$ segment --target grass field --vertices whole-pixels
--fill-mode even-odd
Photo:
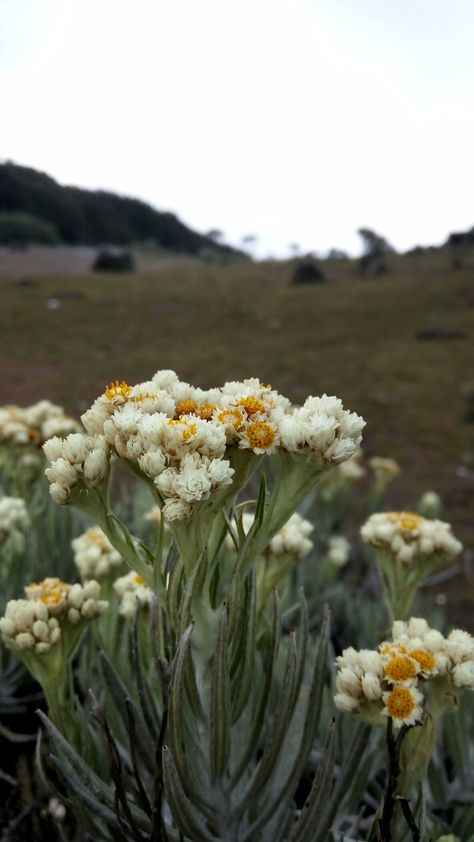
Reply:
[[[118,378],[134,382],[148,378],[158,368],[175,368],[182,378],[203,386],[256,374],[295,400],[326,391],[337,395],[366,418],[365,453],[389,455],[399,460],[405,472],[393,489],[393,504],[413,505],[419,493],[433,487],[445,499],[445,513],[463,539],[473,543],[474,453],[474,425],[463,422],[462,384],[474,379],[474,267],[452,272],[447,254],[433,250],[421,256],[392,256],[388,274],[378,279],[358,279],[354,262],[327,264],[328,284],[302,288],[289,286],[290,266],[284,262],[212,267],[195,261],[166,261],[152,273],[119,276],[33,275],[28,286],[0,270],[1,307],[0,312],[0,403],[15,402],[22,404],[47,396],[77,414],[85,409],[108,381]],[[418,331],[434,327],[459,331],[461,337],[425,342],[415,337]],[[47,309],[51,298],[59,300],[59,309]]]

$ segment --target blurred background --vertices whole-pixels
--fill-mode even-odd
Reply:
[[[391,489],[391,504],[409,508],[425,490],[435,489],[443,497],[443,514],[466,544],[465,565],[472,565],[474,466],[474,278],[473,61],[474,5],[468,0],[385,3],[374,0],[244,0],[240,2],[136,0],[133,4],[119,0],[0,0],[0,79],[2,98],[0,181],[0,403],[25,404],[44,397],[60,403],[77,417],[116,377],[133,383],[149,378],[157,368],[176,368],[181,378],[206,387],[231,379],[258,376],[295,400],[326,391],[366,417],[365,453],[396,458],[403,470]]]

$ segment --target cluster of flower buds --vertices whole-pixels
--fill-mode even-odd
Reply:
[[[78,422],[65,414],[63,408],[46,400],[42,400],[28,407],[21,407],[10,405],[0,407],[0,441],[9,442],[16,445],[24,445],[31,444],[40,446],[48,439],[55,435],[64,436],[79,430]]]
[[[397,512],[379,513],[372,515],[361,529],[362,538],[368,544],[387,553],[397,562],[408,565],[419,560],[432,559],[435,564],[451,561],[462,549],[462,545],[453,535],[449,524],[439,520],[428,520],[417,514],[409,512]]]
[[[134,468],[155,483],[163,503],[166,520],[182,520],[187,518],[201,501],[206,501],[217,491],[233,482],[232,452],[237,448],[259,456],[280,450],[317,457],[322,464],[339,464],[352,457],[359,447],[364,421],[357,415],[344,410],[341,401],[334,397],[309,397],[301,408],[292,406],[289,400],[255,378],[225,383],[222,387],[204,390],[181,381],[172,370],[157,371],[152,380],[132,386],[118,381],[110,384],[81,419],[89,435],[82,447],[101,453],[98,477],[104,474],[107,446],[122,459],[135,463]],[[74,444],[64,445],[64,450],[57,444],[48,443],[45,452],[52,464],[48,472],[56,502],[66,503],[82,469],[87,481],[92,482],[89,465],[82,459],[72,459],[68,451]]]
[[[312,533],[314,528],[312,524],[296,512],[289,519],[275,534],[270,541],[265,551],[265,555],[276,560],[281,559],[303,560],[311,551],[314,545],[308,536]],[[242,527],[245,535],[247,535],[254,523],[255,517],[253,512],[244,512],[242,516]],[[234,548],[234,543],[229,534],[226,539],[226,543],[229,548]]]
[[[31,584],[25,588],[27,599],[12,600],[7,603],[5,614],[0,620],[0,630],[5,644],[10,648],[20,653],[45,654],[55,647],[72,626],[75,630],[88,621],[101,615],[107,607],[108,603],[100,599],[100,587],[97,581],[91,580],[82,585],[78,584],[71,585],[56,578],[47,578],[41,582]]]
[[[24,500],[21,498],[4,496],[0,498],[0,541],[17,534],[23,534],[27,529],[30,522],[29,517]]]
[[[358,715],[375,724],[381,724],[386,717],[391,717],[396,728],[406,725],[410,726],[420,722],[430,693],[451,702],[462,689],[474,690],[474,638],[465,631],[455,629],[446,637],[436,630],[430,628],[424,619],[412,618],[408,622],[396,621],[392,628],[392,640],[383,642],[377,650],[364,650],[346,649],[337,659],[336,693],[334,700],[337,707],[344,712]]]
[[[43,447],[47,459],[50,465],[45,472],[50,484],[50,493],[56,503],[63,504],[69,503],[74,490],[82,484],[89,487],[94,487],[100,484],[108,474],[109,464],[109,448],[104,436],[97,435],[91,436],[76,433],[68,435],[64,440],[56,436],[47,441]]]
[[[127,619],[131,619],[135,616],[138,606],[149,607],[153,597],[153,592],[142,577],[131,571],[131,572],[117,579],[114,583],[114,589],[117,595],[119,603],[119,613]]]
[[[83,580],[93,579],[102,580],[106,578],[114,577],[123,565],[122,557],[114,548],[102,530],[98,527],[91,527],[71,542],[74,554],[74,560]]]
[[[328,542],[328,546],[327,557],[330,563],[336,568],[340,568],[346,565],[349,559],[351,551],[351,546],[348,540],[343,535],[334,535],[329,537]]]

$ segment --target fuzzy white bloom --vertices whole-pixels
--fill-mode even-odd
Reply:
[[[155,479],[155,483],[160,493],[165,499],[163,513],[166,520],[181,520],[189,516],[193,510],[194,505],[209,499],[213,492],[232,483],[232,478],[234,471],[227,460],[212,460],[195,452],[186,454],[181,461],[179,468],[167,468]],[[184,506],[176,504],[172,505],[172,500],[185,504]]]
[[[133,571],[117,579],[114,583],[114,588],[119,600],[119,613],[128,619],[133,618],[137,610],[138,604],[144,607],[149,607],[153,597],[153,592],[144,579]]]
[[[61,416],[51,418],[47,420],[42,424],[41,429],[42,440],[44,441],[54,436],[63,436],[80,431],[80,426],[76,420],[66,415],[59,415]]]
[[[363,477],[366,473],[366,469],[361,463],[362,453],[360,449],[347,460],[338,466],[338,470],[341,476],[346,480],[351,482],[353,481],[357,481]]]
[[[239,447],[242,449],[248,449],[259,455],[274,453],[280,443],[280,435],[278,425],[269,420],[265,416],[257,415],[244,423],[238,434]]]
[[[339,692],[334,695],[334,702],[337,709],[344,713],[352,714],[356,714],[360,712],[360,703],[359,699],[353,696],[343,693]]]
[[[383,715],[391,717],[395,728],[398,729],[404,725],[411,726],[421,721],[422,715],[423,695],[414,687],[396,686],[390,690],[383,693],[384,706],[382,710]]]
[[[361,530],[362,539],[369,545],[387,550],[399,562],[409,565],[416,559],[432,557],[445,561],[451,561],[462,549],[462,544],[453,536],[450,524],[437,520],[428,520],[416,514],[408,512],[389,512],[371,515]]]
[[[287,555],[295,557],[295,559],[301,560],[305,558],[313,548],[313,543],[308,537],[314,529],[313,525],[296,512],[290,518],[271,539],[269,546],[269,552],[276,556]]]
[[[169,497],[165,502],[163,509],[163,515],[166,521],[171,522],[185,520],[190,517],[194,510],[193,505],[179,498],[173,498]]]
[[[0,629],[4,641],[7,646],[19,652],[28,651],[39,655],[48,653],[58,642],[69,626],[75,626],[101,615],[108,606],[108,602],[100,600],[100,587],[98,582],[92,580],[83,585],[71,585],[51,576],[39,583],[33,583],[25,588],[27,599],[11,600],[7,605],[4,617],[0,621]]]
[[[351,458],[357,451],[361,441],[365,422],[360,416],[343,409],[342,403],[338,398],[324,395],[320,397],[309,397],[303,406],[293,410],[292,414],[286,415],[281,424],[281,442],[283,447],[291,452],[307,451],[329,462],[338,464]]]
[[[12,405],[7,405],[0,408],[0,441],[9,441],[13,444],[27,444],[30,440],[30,433],[24,411],[19,407]]]
[[[388,481],[398,476],[401,472],[400,466],[393,458],[374,456],[369,460],[369,464],[372,469],[373,470],[377,480]]]
[[[27,444],[42,445],[47,438],[56,435],[64,435],[80,430],[77,422],[65,414],[62,408],[46,400],[42,400],[26,408],[10,405],[0,407],[0,441],[10,441],[14,444]]]
[[[19,652],[24,651],[29,651],[39,654],[46,654],[59,640],[61,636],[61,629],[57,618],[52,616],[47,605],[35,600],[20,599],[8,601],[5,614],[0,620],[0,629],[4,643],[9,647]]]
[[[417,507],[420,514],[424,517],[430,519],[436,518],[440,514],[442,507],[442,501],[440,496],[434,491],[426,491],[421,496]]]
[[[99,527],[92,527],[71,542],[74,553],[74,560],[83,580],[94,578],[98,580],[114,575],[121,566],[123,562],[122,558]]]
[[[24,533],[27,529],[30,522],[29,517],[24,500],[20,498],[5,496],[0,499],[0,540],[15,533]]]
[[[332,535],[328,541],[328,552],[327,556],[330,563],[339,568],[345,566],[349,559],[351,550],[351,546],[348,540],[344,536],[338,535]]]
[[[104,436],[99,435],[89,436],[81,434],[71,434],[64,439],[54,438],[44,444],[43,449],[50,464],[45,473],[50,483],[50,493],[54,500],[61,504],[68,503],[75,487],[81,480],[90,486],[95,486],[104,480],[107,475],[109,462],[109,449]]]

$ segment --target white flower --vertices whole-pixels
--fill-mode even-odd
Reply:
[[[385,549],[392,553],[395,559],[403,564],[410,564],[417,558],[434,557],[439,560],[450,561],[461,551],[463,545],[452,536],[450,525],[438,520],[428,520],[415,513],[407,512],[390,512],[371,515],[360,531],[365,542],[377,548]]]
[[[193,511],[193,506],[180,498],[170,498],[167,499],[163,508],[163,515],[167,521],[171,522],[177,520],[184,520],[190,517]]]
[[[138,463],[141,470],[150,478],[154,479],[160,475],[166,468],[166,457],[164,452],[161,447],[152,444],[144,455],[138,458]]]
[[[298,513],[294,513],[286,523],[274,536],[269,545],[269,551],[276,556],[287,554],[301,560],[306,557],[313,547],[313,543],[308,537],[314,529],[313,525],[307,520],[301,517]]]
[[[337,709],[344,713],[355,714],[360,713],[360,702],[358,699],[346,694],[342,693],[336,693],[334,697],[334,702]]]
[[[336,567],[343,567],[349,559],[351,550],[351,546],[347,539],[343,536],[337,535],[332,535],[328,541],[328,559],[330,563]]]
[[[122,558],[99,527],[92,527],[71,542],[74,553],[74,560],[83,579],[102,579],[114,574],[114,572],[122,566]]]
[[[153,597],[152,591],[143,578],[133,571],[117,579],[114,583],[114,588],[119,600],[119,613],[128,619],[133,618],[137,610],[139,604],[144,607],[149,607]]]
[[[28,514],[24,500],[20,498],[5,496],[0,499],[0,538],[13,535],[16,533],[24,533],[27,529],[30,523]]]
[[[474,659],[455,665],[452,671],[452,678],[454,686],[458,688],[467,688],[473,690],[474,688]]]
[[[42,603],[32,600],[19,599],[21,600],[12,600],[7,603],[5,614],[0,620],[0,629],[4,643],[10,648],[20,651],[31,651],[37,654],[46,654],[59,640],[61,636],[61,631],[58,620],[50,615],[48,607]]]
[[[422,719],[422,712],[423,696],[415,687],[395,686],[390,690],[383,693],[384,706],[381,713],[392,718],[394,727],[398,729],[403,725],[413,726]]]

